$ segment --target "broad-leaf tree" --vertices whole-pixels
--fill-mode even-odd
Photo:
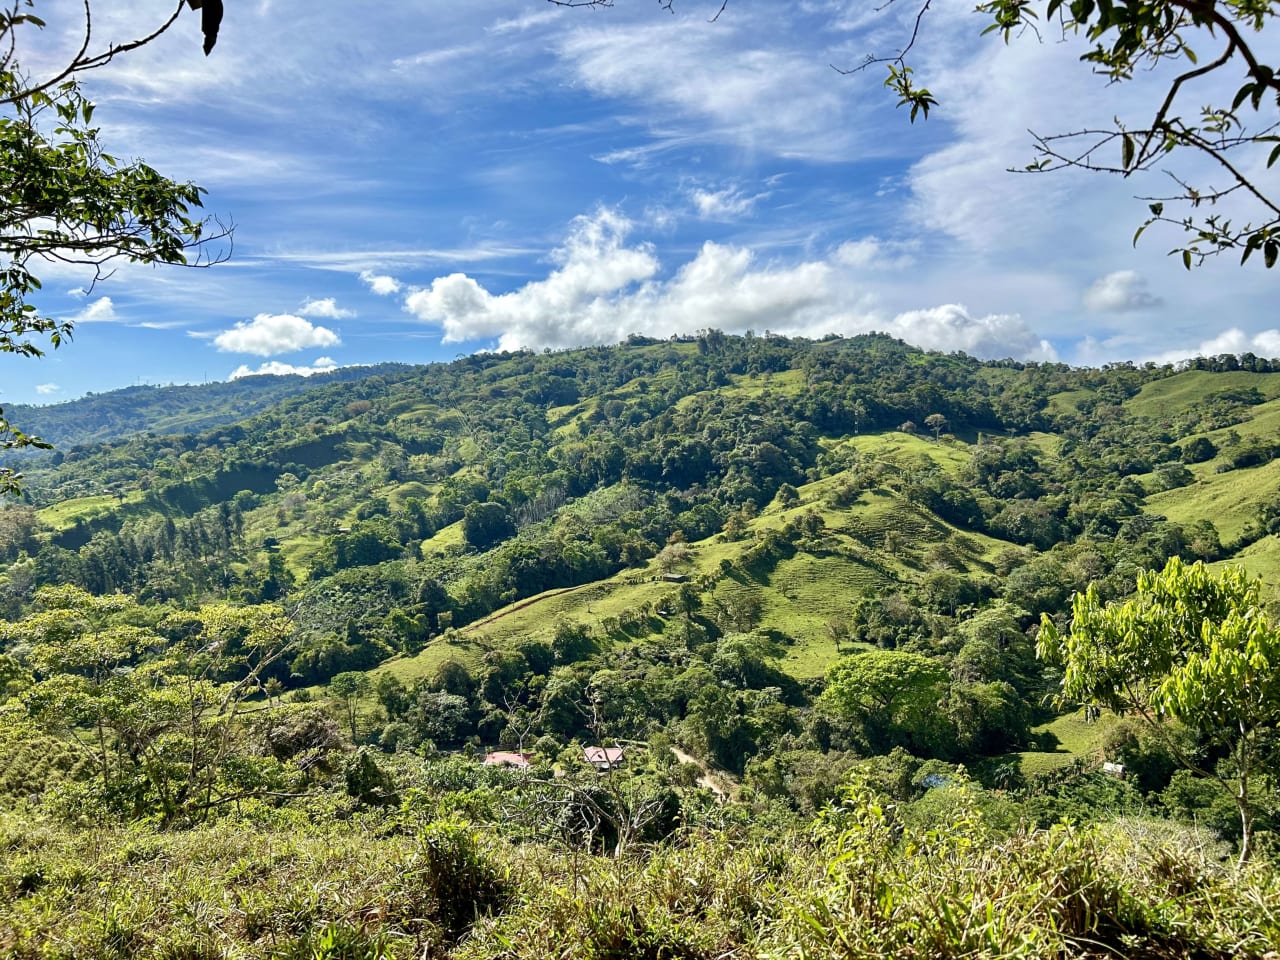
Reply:
[[[925,744],[936,721],[938,704],[943,699],[947,670],[941,663],[920,654],[893,650],[875,650],[844,657],[828,670],[825,688],[818,701],[819,708],[831,716],[860,727],[873,745],[886,746],[889,740],[905,739],[917,746]]]
[[[19,711],[43,732],[54,732],[79,748],[95,776],[94,799],[109,811],[133,817],[155,814],[164,823],[201,820],[223,804],[277,788],[288,771],[243,749],[249,716],[275,708],[266,694],[266,680],[290,648],[292,628],[277,607],[237,607],[213,603],[154,628],[146,611],[133,599],[119,594],[96,597],[74,586],[44,587],[36,594],[37,610],[20,622],[0,625],[0,635],[31,669],[35,677],[20,684]]]
[[[1200,563],[1189,565],[1174,557],[1162,571],[1148,571],[1138,576],[1136,594],[1124,602],[1104,603],[1095,585],[1074,597],[1071,629],[1062,631],[1045,615],[1038,641],[1038,654],[1063,669],[1062,696],[1067,700],[1100,704],[1143,719],[1162,735],[1181,765],[1217,783],[1232,796],[1239,812],[1242,834],[1240,860],[1245,863],[1252,853],[1256,781],[1267,739],[1280,723],[1280,630],[1261,606],[1261,583],[1236,566],[1216,574]],[[1172,720],[1198,733],[1225,760],[1217,764],[1204,763],[1180,748],[1177,739],[1166,735]]]
[[[107,151],[94,124],[95,106],[82,95],[74,79],[77,73],[103,66],[117,56],[154,39],[174,22],[183,4],[149,36],[93,51],[91,6],[85,1],[83,46],[66,64],[44,76],[32,76],[21,63],[22,38],[46,25],[34,12],[34,0],[9,0],[0,7],[0,352],[38,358],[47,346],[57,347],[72,335],[72,322],[44,315],[30,299],[42,288],[38,273],[41,260],[83,265],[91,285],[109,274],[114,261],[198,265],[224,258],[227,250],[216,243],[229,237],[229,228],[198,216],[204,190],[194,184],[171,181],[140,160],[122,161]],[[48,445],[10,425],[0,410],[0,449]],[[14,492],[20,480],[10,468],[0,470],[0,492]]]

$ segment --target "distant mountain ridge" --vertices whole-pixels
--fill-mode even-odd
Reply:
[[[407,364],[383,363],[369,366],[349,366],[305,377],[297,375],[260,375],[200,384],[172,385],[135,385],[49,405],[5,404],[8,418],[28,433],[42,438],[60,448],[122,439],[137,433],[196,433],[254,415],[282,399],[328,384],[349,382],[409,368]]]

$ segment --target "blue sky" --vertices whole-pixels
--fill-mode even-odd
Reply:
[[[37,362],[0,356],[0,402],[54,402],[136,383],[200,382],[260,371],[295,372],[382,361],[428,362],[484,349],[615,343],[633,332],[662,336],[704,328],[809,335],[884,330],[927,348],[1078,363],[1175,358],[1228,351],[1280,355],[1274,275],[1224,259],[1188,274],[1167,252],[1179,237],[1152,231],[1135,249],[1129,241],[1146,208],[1134,196],[1163,191],[1162,185],[1076,174],[1010,175],[1032,158],[1028,128],[1047,133],[1149,112],[1163,91],[1161,74],[1113,88],[1079,64],[1077,43],[980,38],[983,21],[964,4],[935,5],[918,49],[917,72],[942,103],[927,122],[911,125],[882,85],[881,69],[844,77],[831,68],[899,47],[915,9],[843,0],[769,4],[736,0],[712,23],[720,0],[677,0],[673,15],[651,0],[619,0],[609,9],[564,9],[542,0],[363,5],[230,1],[214,54],[201,55],[198,14],[187,12],[165,36],[84,79],[110,147],[208,188],[207,209],[237,223],[232,260],[207,271],[126,266],[85,294],[85,277],[63,266],[43,268],[42,310],[78,322],[74,341]],[[95,37],[122,41],[167,17],[168,0],[95,5]],[[81,24],[77,4],[54,0],[37,5],[50,25],[27,64],[51,63]]]

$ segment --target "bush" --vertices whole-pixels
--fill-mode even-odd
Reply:
[[[405,877],[405,883],[427,894],[432,918],[449,939],[455,941],[468,931],[479,916],[501,912],[514,896],[514,886],[505,872],[495,867],[481,837],[470,825],[457,820],[429,823],[419,835],[418,852]]]

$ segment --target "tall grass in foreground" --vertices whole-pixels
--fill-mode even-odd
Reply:
[[[905,833],[871,803],[829,815],[812,829],[762,841],[718,833],[693,833],[632,858],[614,860],[564,848],[505,842],[492,831],[456,821],[417,822],[401,814],[333,822],[225,822],[175,834],[139,829],[70,830],[36,819],[0,814],[0,956],[17,960],[213,960],[226,957],[283,960],[380,960],[384,958],[570,958],[666,960],[946,957],[1250,957],[1262,960],[1280,939],[1280,877],[1265,860],[1240,873],[1191,830],[1119,822],[1095,828],[1060,827],[999,838],[961,809],[949,829]]]

